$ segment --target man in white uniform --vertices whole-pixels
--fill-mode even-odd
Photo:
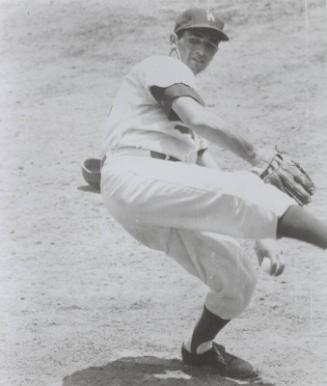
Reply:
[[[178,18],[171,39],[172,50],[169,56],[152,56],[134,66],[124,79],[114,101],[106,129],[103,149],[104,161],[102,172],[101,189],[105,204],[110,212],[133,237],[150,248],[162,251],[173,258],[189,272],[205,283],[209,289],[202,314],[190,338],[182,346],[182,359],[188,365],[211,365],[222,375],[242,379],[257,375],[251,364],[226,352],[224,347],[213,342],[219,331],[232,319],[240,315],[249,303],[256,284],[255,272],[249,260],[243,254],[237,238],[257,239],[257,249],[265,250],[263,239],[274,239],[282,237],[296,238],[323,248],[327,248],[327,228],[296,204],[294,200],[273,186],[265,183],[254,173],[244,171],[222,172],[208,154],[207,141],[224,146],[256,167],[264,167],[270,159],[273,152],[257,149],[232,128],[207,109],[197,90],[195,76],[206,68],[216,53],[221,42],[229,39],[223,31],[223,22],[211,12],[205,9],[193,8],[182,13]],[[272,272],[277,275],[284,269],[274,254],[266,253],[273,261]]]

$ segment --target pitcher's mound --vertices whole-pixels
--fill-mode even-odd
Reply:
[[[102,367],[93,367],[77,372],[70,376],[64,377],[63,386],[233,386],[240,385],[273,386],[273,384],[257,380],[255,381],[241,381],[224,378],[206,368],[192,368],[183,364],[180,360],[174,359],[162,359],[150,356],[147,357],[123,358],[110,363]]]

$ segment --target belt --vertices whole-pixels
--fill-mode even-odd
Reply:
[[[181,161],[178,158],[171,156],[158,152],[154,151],[150,151],[150,156],[153,158],[161,159],[170,161],[174,161],[176,162]]]
[[[153,158],[164,160],[173,161],[177,162],[180,161],[178,158],[165,154],[160,152],[143,149],[141,148],[126,147],[124,148],[116,149],[112,151],[109,151],[109,154],[125,155],[134,156],[149,156]],[[102,161],[102,165],[103,165],[107,157],[105,155]]]

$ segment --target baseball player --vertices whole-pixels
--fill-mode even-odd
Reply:
[[[115,97],[105,131],[101,180],[101,190],[104,201],[111,214],[134,238],[150,248],[162,251],[173,258],[191,274],[200,279],[209,289],[202,313],[190,337],[182,344],[182,358],[185,364],[211,366],[224,376],[243,379],[258,375],[250,363],[227,352],[224,347],[214,342],[219,331],[233,319],[239,316],[250,302],[256,283],[255,271],[250,260],[244,255],[237,238],[257,239],[256,248],[259,256],[266,256],[272,260],[271,273],[279,275],[284,267],[265,243],[265,239],[294,238],[323,248],[327,248],[327,227],[300,206],[309,201],[314,189],[310,179],[299,165],[276,151],[257,148],[216,114],[209,111],[197,90],[195,76],[206,68],[217,52],[222,42],[228,41],[228,37],[223,30],[224,24],[218,16],[206,9],[192,8],[182,13],[177,19],[174,30],[170,37],[171,51],[169,55],[152,56],[135,65],[125,77]],[[250,163],[254,170],[227,172],[220,170],[208,152],[208,142],[223,146]]]

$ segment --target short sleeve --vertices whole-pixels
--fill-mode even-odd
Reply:
[[[143,62],[142,67],[144,85],[153,98],[159,103],[169,118],[174,120],[178,118],[171,108],[174,99],[183,96],[191,97],[204,106],[204,102],[196,90],[196,83],[194,73],[182,62],[175,58],[167,56],[152,56]]]
[[[177,84],[181,83],[191,87],[195,89],[196,85],[195,77],[191,70],[183,63],[178,59],[167,56],[154,56],[149,58],[143,64],[144,78],[145,86],[149,89],[153,86],[164,88]]]
[[[174,84],[165,88],[160,87],[156,86],[151,86],[150,90],[153,96],[156,100],[163,108],[168,118],[171,114],[172,110],[172,105],[174,100],[179,97],[191,97],[199,103],[205,106],[205,104],[200,95],[191,87],[181,83],[177,83],[179,84]]]

